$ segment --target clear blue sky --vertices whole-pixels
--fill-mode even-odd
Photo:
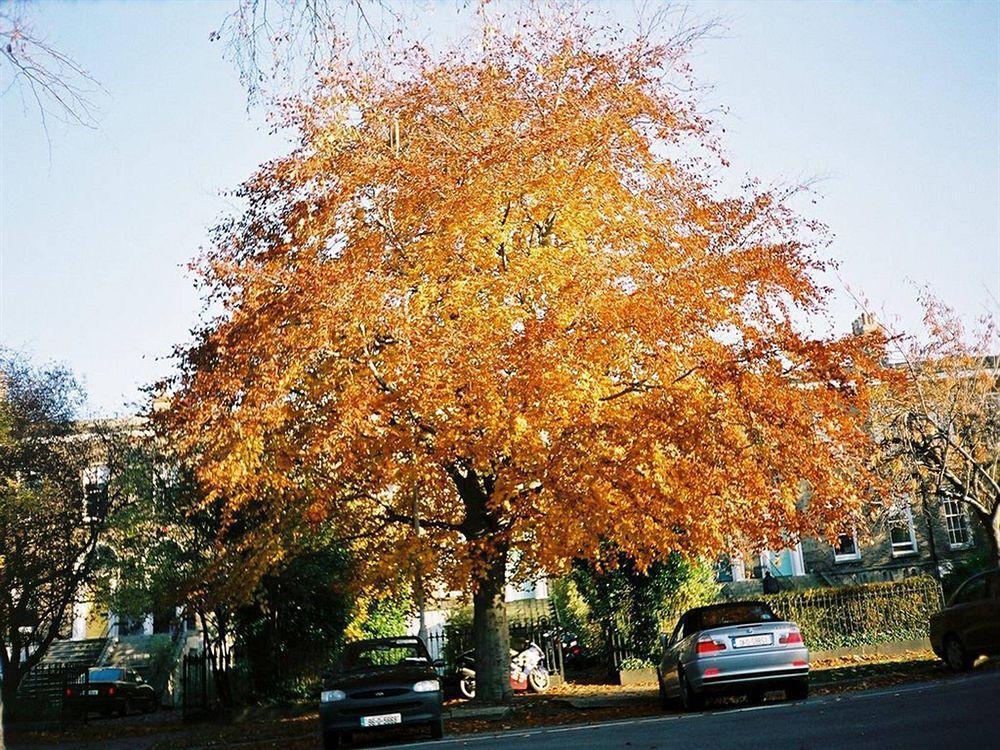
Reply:
[[[36,8],[35,27],[88,68],[106,89],[96,130],[51,125],[51,153],[35,114],[9,92],[2,101],[0,228],[3,262],[0,280],[0,340],[39,359],[64,361],[86,381],[93,414],[122,413],[138,396],[138,387],[166,371],[171,345],[184,340],[198,313],[198,299],[185,268],[228,203],[223,193],[248,176],[259,162],[285,151],[288,144],[268,132],[260,113],[250,114],[235,71],[209,37],[229,8],[229,3],[48,3]],[[992,307],[1000,296],[1000,18],[997,3],[693,2],[697,14],[722,16],[728,28],[723,37],[704,42],[692,61],[701,80],[715,85],[708,102],[725,107],[726,147],[735,167],[770,181],[822,176],[820,203],[809,207],[837,236],[829,253],[841,263],[831,308],[833,325],[846,330],[857,309],[839,280],[908,327],[918,322],[914,284],[928,284],[970,318]],[[447,21],[456,4],[449,2],[432,15],[431,23]]]

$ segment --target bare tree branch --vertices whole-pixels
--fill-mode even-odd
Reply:
[[[11,2],[0,5],[0,56],[4,63],[3,96],[17,90],[26,107],[31,106],[37,110],[47,141],[49,141],[48,118],[52,117],[60,121],[91,128],[96,127],[97,110],[93,98],[95,92],[101,90],[100,84],[75,60],[52,45],[31,27],[27,19],[25,2]]]

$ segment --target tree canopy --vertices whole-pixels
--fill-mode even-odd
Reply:
[[[287,518],[335,524],[368,562],[363,581],[394,579],[419,564],[449,585],[475,589],[477,613],[496,607],[508,563],[517,560],[516,576],[564,569],[572,557],[593,558],[607,542],[642,566],[673,551],[700,553],[781,542],[797,534],[836,534],[870,485],[863,465],[872,445],[864,427],[880,346],[869,338],[816,339],[801,321],[823,311],[824,229],[792,210],[796,189],[767,188],[750,179],[736,193],[723,189],[726,168],[712,123],[700,114],[688,73],[685,39],[620,41],[599,29],[572,23],[486,29],[480,44],[435,55],[418,49],[392,69],[334,67],[314,100],[288,105],[286,123],[301,134],[294,151],[265,165],[241,188],[247,211],[218,227],[215,246],[201,260],[208,318],[194,346],[183,352],[170,421],[209,496],[276,521]]]
[[[114,432],[101,425],[75,421],[85,395],[70,371],[60,366],[37,367],[19,354],[0,349],[0,640],[7,646],[0,649],[0,671],[3,675],[3,700],[9,700],[28,671],[40,661],[55,638],[65,633],[72,624],[72,607],[81,591],[92,581],[99,561],[98,546],[104,532],[108,512],[122,499],[112,480]]]

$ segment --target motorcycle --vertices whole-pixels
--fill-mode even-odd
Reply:
[[[545,661],[544,651],[534,642],[529,642],[523,651],[510,650],[510,682],[512,690],[522,692],[528,690],[538,693],[546,692],[550,685],[550,677]],[[459,691],[464,698],[472,700],[475,696],[476,675],[475,670],[475,650],[467,650],[459,656],[456,672]]]

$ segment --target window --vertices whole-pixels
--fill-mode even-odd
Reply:
[[[121,681],[123,678],[123,670],[118,668],[91,668],[89,671],[89,680],[92,682],[110,682]],[[77,681],[83,682],[87,677],[81,676]]]
[[[106,514],[108,506],[108,485],[110,478],[110,471],[106,465],[94,465],[84,470],[82,478],[84,493],[84,515],[86,521],[95,521],[101,519]]]
[[[683,616],[679,621],[672,634],[669,641],[669,645],[674,645],[680,640],[684,625],[686,620]]]
[[[423,643],[415,639],[399,638],[356,642],[347,645],[342,658],[344,669],[348,671],[376,668],[385,668],[408,664],[427,665],[431,660]]]
[[[958,499],[951,497],[944,497],[941,502],[941,506],[945,521],[950,549],[958,549],[970,546],[971,542],[971,536],[966,513],[964,506]]]
[[[985,576],[980,576],[971,579],[961,586],[952,599],[949,606],[972,603],[983,600],[987,598],[987,580]]]
[[[745,565],[742,558],[738,555],[724,555],[719,559],[716,574],[716,580],[721,583],[746,580]]]
[[[845,533],[838,536],[834,551],[834,560],[838,563],[860,560],[860,554],[856,531],[852,529],[850,534]]]
[[[908,503],[896,506],[889,511],[887,523],[890,539],[892,556],[898,556],[916,553],[916,541],[911,509]]]
[[[696,609],[688,613],[686,620],[685,633],[689,634],[709,629],[738,625],[771,622],[779,620],[778,616],[774,613],[768,605],[760,602],[743,602],[739,603],[715,605]]]

